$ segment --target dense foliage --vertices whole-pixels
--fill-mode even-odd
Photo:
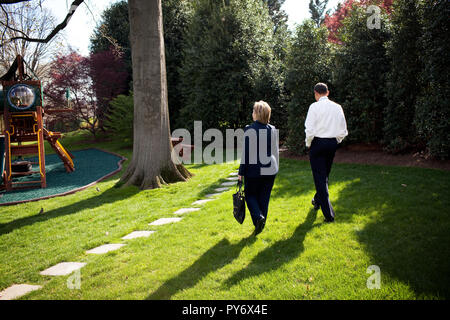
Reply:
[[[415,115],[415,107],[417,96],[420,90],[420,73],[422,69],[422,62],[420,61],[421,47],[419,40],[422,30],[422,24],[420,16],[419,6],[417,0],[395,1],[391,21],[391,38],[387,44],[388,51],[387,53],[390,60],[390,70],[387,76],[387,104],[384,111],[384,143],[387,150],[395,153],[405,151],[412,148],[418,144],[415,125],[413,124]]]
[[[377,143],[392,153],[420,151],[435,157],[449,158],[449,63],[448,59],[449,3],[444,0],[345,0],[329,15],[324,4],[328,1],[310,0],[312,18],[297,26],[294,32],[288,30],[286,12],[282,11],[283,0],[219,0],[168,0],[163,2],[170,117],[172,130],[179,127],[192,129],[194,120],[202,120],[204,130],[211,128],[242,128],[251,121],[251,107],[255,100],[266,100],[272,107],[271,123],[279,128],[282,141],[295,153],[304,153],[304,120],[310,104],[314,102],[313,87],[316,82],[326,82],[331,90],[330,98],[343,106],[350,134],[344,143]],[[110,52],[122,54],[125,67],[131,65],[129,57],[127,2],[123,1],[113,5],[104,13],[103,20],[93,37],[91,47],[92,53]],[[121,96],[110,105],[108,124],[111,128],[132,127],[132,119],[120,116],[130,104],[132,97]],[[368,23],[375,11],[367,10],[371,4],[380,7],[380,27],[371,28]],[[324,23],[320,25],[325,13]]]
[[[273,108],[273,113],[276,118],[277,108],[275,103],[278,99],[281,86],[280,80],[276,72],[280,69],[274,51],[273,31],[274,26],[266,7],[259,0],[248,0],[242,1],[232,0],[220,3],[210,0],[199,0],[194,2],[195,11],[187,31],[183,66],[181,71],[183,94],[185,105],[182,110],[182,126],[191,129],[195,120],[201,120],[204,128],[241,128],[251,121],[252,105],[255,100],[266,100]]]
[[[311,19],[316,23],[317,27],[320,27],[324,21],[325,17],[328,13],[328,11],[326,12],[327,5],[329,0],[310,0],[309,5],[309,10],[311,14]]]
[[[124,139],[128,139],[131,145],[133,134],[133,119],[134,111],[133,96],[131,92],[130,95],[125,95],[121,94],[111,100],[110,105],[110,111],[107,116],[105,123],[109,130],[113,132],[115,136]]]
[[[105,119],[109,112],[109,104],[111,100],[120,94],[127,93],[127,79],[128,75],[124,61],[120,56],[117,56],[113,50],[109,50],[89,55],[90,66],[90,76],[92,79],[92,84],[96,99],[99,125],[98,125],[101,129],[105,129],[104,124]]]
[[[327,39],[327,30],[324,28],[317,28],[312,20],[308,20],[300,26],[298,26],[292,43],[289,50],[287,66],[286,85],[289,92],[288,115],[288,134],[287,145],[292,152],[301,153],[305,151],[305,138],[304,125],[306,117],[310,104],[315,102],[313,90],[314,85],[319,82],[323,82],[330,83],[331,78],[330,59],[331,49]]]
[[[387,18],[382,19],[381,29],[367,29],[367,15],[365,9],[358,6],[354,6],[352,13],[344,22],[340,35],[341,44],[336,51],[334,59],[333,76],[332,81],[337,93],[336,99],[338,103],[342,104],[345,113],[350,134],[346,140],[352,142],[379,142],[383,137],[383,112],[387,103],[386,94],[386,76],[389,69],[389,61],[386,55],[385,43],[389,38],[389,31],[386,23]]]
[[[367,6],[372,4],[378,6],[383,9],[386,13],[390,13],[392,9],[393,0],[346,0],[343,2],[338,4],[337,8],[331,15],[327,13],[324,18],[324,22],[327,27],[329,31],[329,41],[336,43],[340,43],[339,38],[339,32],[342,28],[344,19],[350,16],[353,9],[353,6],[358,5]]]
[[[90,40],[90,51],[94,54],[109,51],[111,48],[115,51],[116,55],[120,55],[124,60],[130,80],[132,72],[131,65],[131,53],[129,37],[129,29],[128,6],[127,1],[121,1],[111,5],[110,7],[103,12],[101,21],[97,27],[93,32],[93,34]]]
[[[441,158],[450,158],[450,152],[450,58],[448,53],[450,52],[450,43],[448,40],[448,35],[450,31],[450,5],[448,1],[444,0],[431,0],[423,4],[423,22],[424,26],[421,41],[421,60],[424,65],[422,77],[424,83],[419,97],[416,104],[415,124],[417,128],[417,133],[425,142],[431,155]]]

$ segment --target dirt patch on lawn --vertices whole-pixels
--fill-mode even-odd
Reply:
[[[444,170],[450,170],[450,160],[439,160],[427,158],[427,157],[420,153],[414,153],[394,155],[384,152],[381,146],[377,145],[357,144],[342,147],[337,150],[334,163],[351,163],[377,165],[396,166],[416,167],[437,169]],[[280,156],[282,157],[309,161],[309,157],[305,155],[298,156],[291,153],[287,149],[282,149],[280,152]]]

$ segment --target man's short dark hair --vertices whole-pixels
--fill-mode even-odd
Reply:
[[[314,88],[314,91],[317,92],[317,93],[322,95],[327,93],[328,92],[328,88],[326,84],[324,83],[317,83]]]

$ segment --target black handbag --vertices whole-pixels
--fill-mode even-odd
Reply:
[[[245,216],[245,194],[243,190],[242,189],[242,181],[238,181],[237,186],[240,189],[234,194],[233,195],[233,213],[235,220],[241,224],[244,222]]]

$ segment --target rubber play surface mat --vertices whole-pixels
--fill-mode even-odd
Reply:
[[[123,157],[97,149],[85,149],[87,150],[73,151],[74,159],[75,171],[70,173],[66,171],[63,164],[56,154],[46,155],[45,159],[46,165],[46,170],[47,188],[36,188],[32,189],[16,190],[8,192],[4,191],[0,191],[0,205],[17,203],[18,202],[23,202],[62,195],[78,191],[121,170],[121,163],[124,159]],[[19,178],[15,181],[39,180],[39,175],[33,175]],[[33,170],[39,170],[37,166],[33,166]],[[36,159],[30,158],[29,161],[36,161]]]

